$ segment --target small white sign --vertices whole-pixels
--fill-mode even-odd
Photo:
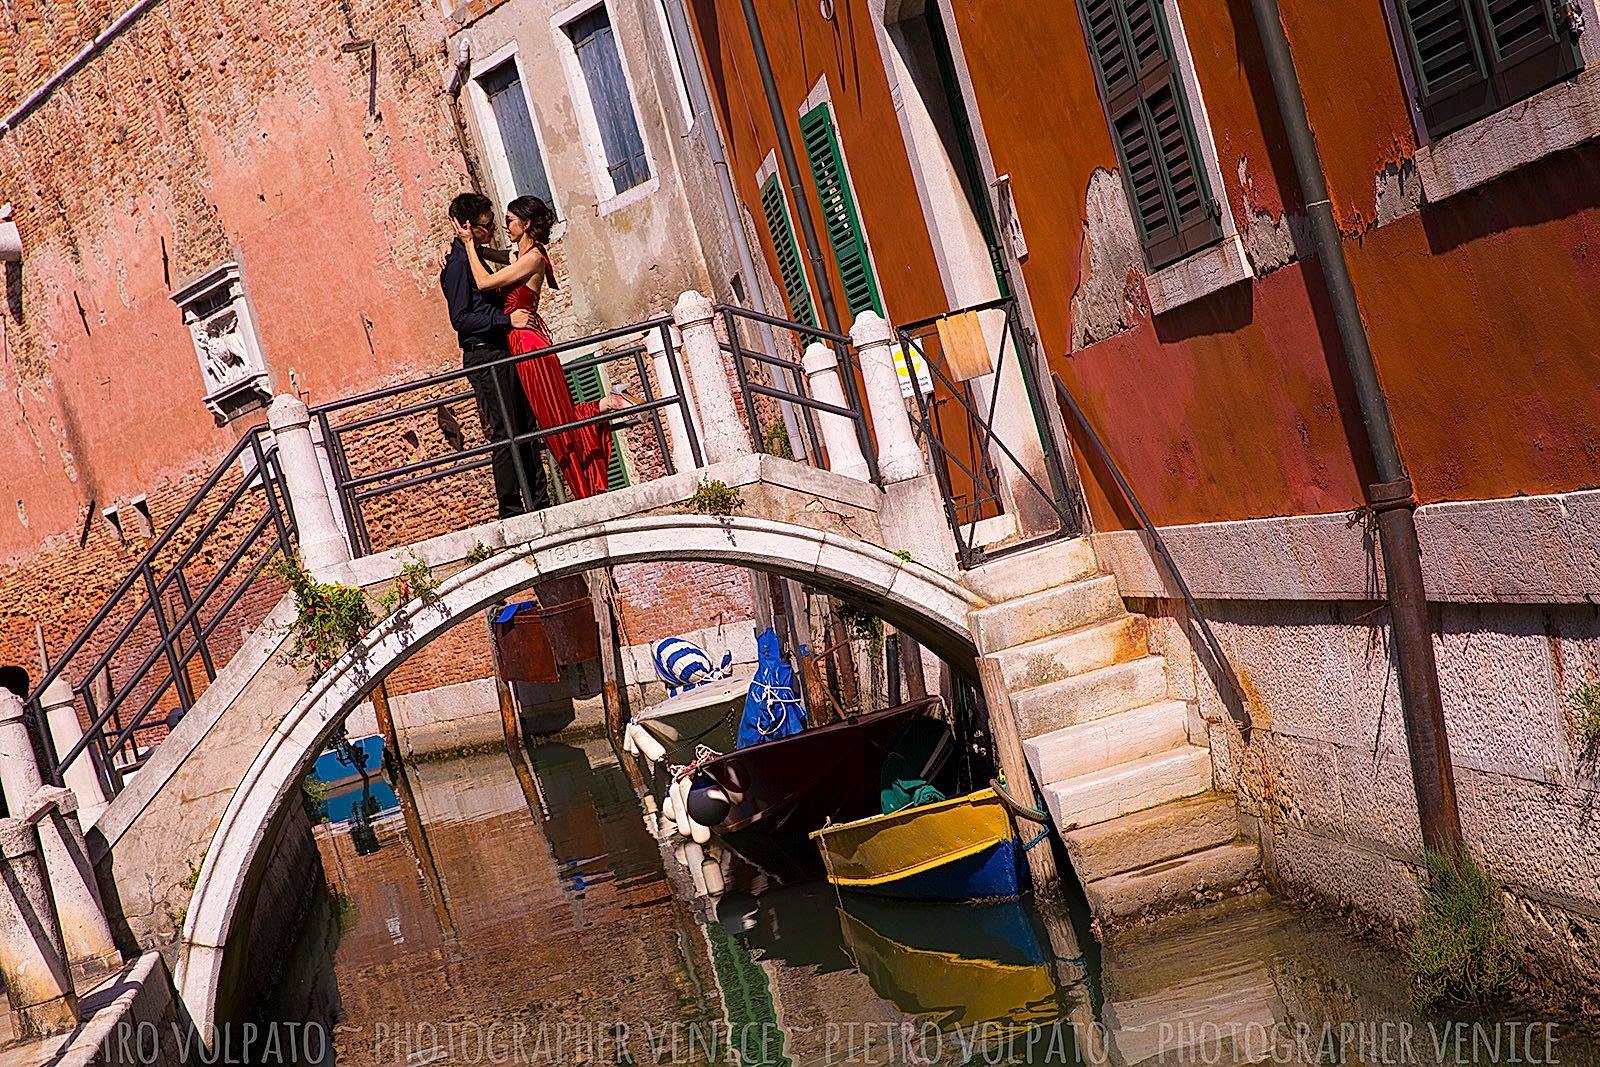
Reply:
[[[893,358],[903,397],[909,398],[916,395],[908,366],[906,349],[898,345],[893,348]],[[916,385],[923,396],[930,396],[933,391],[931,376],[927,365],[921,354],[913,349],[911,353],[911,362],[916,368]]]

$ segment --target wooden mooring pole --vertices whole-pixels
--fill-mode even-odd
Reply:
[[[996,755],[1006,779],[1008,792],[1015,801],[1030,808],[1034,806],[1036,793],[1000,663],[987,657],[978,657],[978,670]],[[1036,897],[1040,899],[1055,899],[1061,895],[1060,879],[1049,840],[1045,837],[1025,851]],[[1024,821],[1020,829],[1025,842],[1033,839],[1040,831],[1053,832],[1050,824],[1040,825]]]

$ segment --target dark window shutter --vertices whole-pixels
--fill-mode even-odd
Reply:
[[[618,193],[644,182],[649,176],[648,164],[612,27],[606,9],[601,6],[568,26],[589,93],[614,187]]]
[[[548,179],[538,147],[526,98],[514,59],[508,60],[479,77],[478,83],[486,96],[498,130],[516,195],[535,195],[554,207]]]
[[[787,203],[778,177],[775,173],[761,186],[760,199],[767,228],[772,240],[781,280],[792,320],[811,327],[816,325],[815,313],[792,226]]]
[[[1558,20],[1550,0],[1475,0],[1482,17],[1480,23],[1484,30],[1497,96],[1503,106],[1524,98],[1580,70],[1583,63],[1563,17]]]
[[[1399,10],[1419,87],[1419,104],[1426,127],[1433,136],[1443,136],[1546,87],[1581,68],[1581,60],[1566,28],[1558,23],[1550,0],[1400,0]]]
[[[822,209],[825,225],[842,282],[846,304],[852,316],[871,310],[884,315],[881,298],[866,246],[863,230],[846,173],[829,106],[823,103],[801,117],[800,128]]]
[[[605,396],[605,388],[598,366],[589,366],[565,371],[572,397],[575,403],[598,402]],[[622,452],[622,441],[619,433],[613,431],[611,459],[608,468],[607,491],[625,487],[629,484]]]
[[[1192,120],[1175,64],[1159,0],[1080,0],[1080,10],[1136,221],[1150,266],[1157,269],[1221,239],[1220,221],[1196,143]]]

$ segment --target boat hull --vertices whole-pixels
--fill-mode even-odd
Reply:
[[[940,705],[938,698],[929,697],[730,752],[705,765],[701,770],[727,792],[733,804],[726,819],[714,828],[720,833],[788,831],[801,835],[833,821],[857,819],[878,809],[883,757],[907,723],[919,716],[935,713]]]
[[[843,889],[905,899],[955,901],[1015,898],[1020,895],[1022,851],[1006,808],[992,790],[986,789],[961,797],[824,828],[813,833],[830,882]]]

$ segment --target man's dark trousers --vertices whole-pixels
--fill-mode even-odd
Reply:
[[[463,363],[478,406],[480,422],[489,441],[496,444],[509,440],[512,435],[537,431],[537,423],[511,363],[496,368],[472,369],[510,357],[504,346],[477,345],[463,349]],[[531,498],[524,502],[512,448],[501,445],[492,452],[491,470],[501,519],[550,506],[541,442],[527,441],[516,446]],[[500,385],[498,398],[495,387],[496,380]]]

